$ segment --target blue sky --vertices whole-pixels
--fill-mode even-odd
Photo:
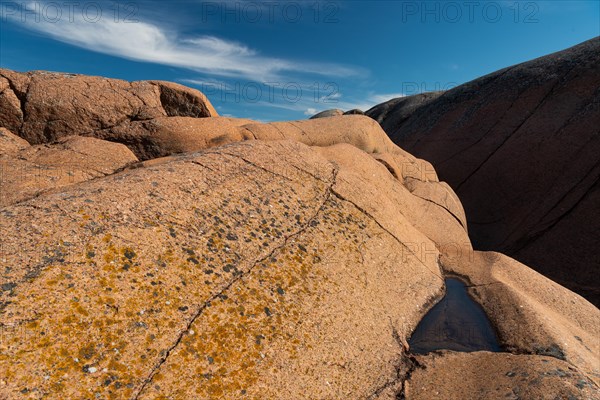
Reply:
[[[600,1],[289,1],[130,1],[116,2],[94,1],[2,1],[0,5],[0,66],[21,71],[48,70],[96,75],[129,80],[158,79],[179,82],[204,91],[221,114],[267,121],[305,118],[313,113],[330,108],[367,108],[390,98],[426,91],[446,89],[504,67],[560,50],[600,35]]]

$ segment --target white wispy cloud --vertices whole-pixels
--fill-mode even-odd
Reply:
[[[390,93],[386,94],[372,94],[368,97],[368,101],[374,105],[382,103],[395,98],[403,97],[407,96],[403,93]]]
[[[138,21],[134,23],[118,22],[108,16],[94,22],[84,21],[81,13],[75,12],[73,19],[61,18],[57,21],[50,21],[42,15],[31,15],[24,20],[19,14],[7,15],[6,18],[14,23],[53,39],[89,50],[137,61],[149,62],[188,69],[207,74],[228,77],[244,77],[266,81],[282,80],[286,74],[310,74],[326,76],[347,77],[363,74],[365,72],[354,67],[337,64],[284,59],[262,55],[256,50],[240,43],[209,35],[202,35],[194,37],[183,37],[177,32],[150,22]],[[41,13],[43,7],[39,7],[39,2],[27,3],[28,13]]]
[[[339,109],[346,111],[353,109],[359,109],[363,111],[367,111],[374,106],[394,98],[405,97],[402,93],[379,94],[375,93],[368,94],[365,99],[362,99],[354,97],[350,99],[338,100],[343,97],[340,93],[326,99],[326,101],[321,101],[326,97],[320,97],[317,102],[311,96],[309,91],[306,96],[302,96],[297,102],[282,101],[269,103],[268,106],[275,108],[301,113],[306,116],[310,116],[329,109]],[[265,106],[267,102],[265,97],[264,101],[257,103],[258,105]]]

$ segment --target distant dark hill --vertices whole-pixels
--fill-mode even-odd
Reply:
[[[569,49],[495,72],[447,91],[435,98],[425,95],[396,99],[370,109],[366,114],[379,121],[393,141],[411,153],[432,163],[442,179],[448,182],[458,194],[466,210],[470,236],[476,248],[499,251],[511,256],[586,297],[598,306],[600,302],[600,38],[597,37]]]

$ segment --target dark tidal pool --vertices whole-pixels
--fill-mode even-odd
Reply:
[[[466,352],[479,351],[483,350],[497,352],[501,350],[493,327],[482,307],[469,296],[465,285],[461,280],[448,277],[445,281],[446,287],[446,294],[443,299],[432,308],[419,323],[409,341],[411,353],[422,354],[437,350],[449,350]]]

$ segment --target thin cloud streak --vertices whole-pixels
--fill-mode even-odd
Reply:
[[[149,22],[140,21],[133,23],[117,22],[110,18],[103,18],[96,22],[87,22],[80,17],[71,21],[64,19],[54,22],[41,18],[30,17],[24,21],[16,15],[7,17],[14,23],[58,41],[93,51],[136,61],[149,62],[188,69],[206,74],[227,77],[259,79],[265,81],[282,80],[286,74],[308,74],[325,76],[348,77],[359,75],[365,72],[357,68],[334,64],[304,61],[288,60],[260,55],[257,51],[239,43],[208,35],[193,37],[181,37],[177,32],[171,31]],[[35,3],[29,3],[28,7],[35,14],[40,7],[35,7]]]

